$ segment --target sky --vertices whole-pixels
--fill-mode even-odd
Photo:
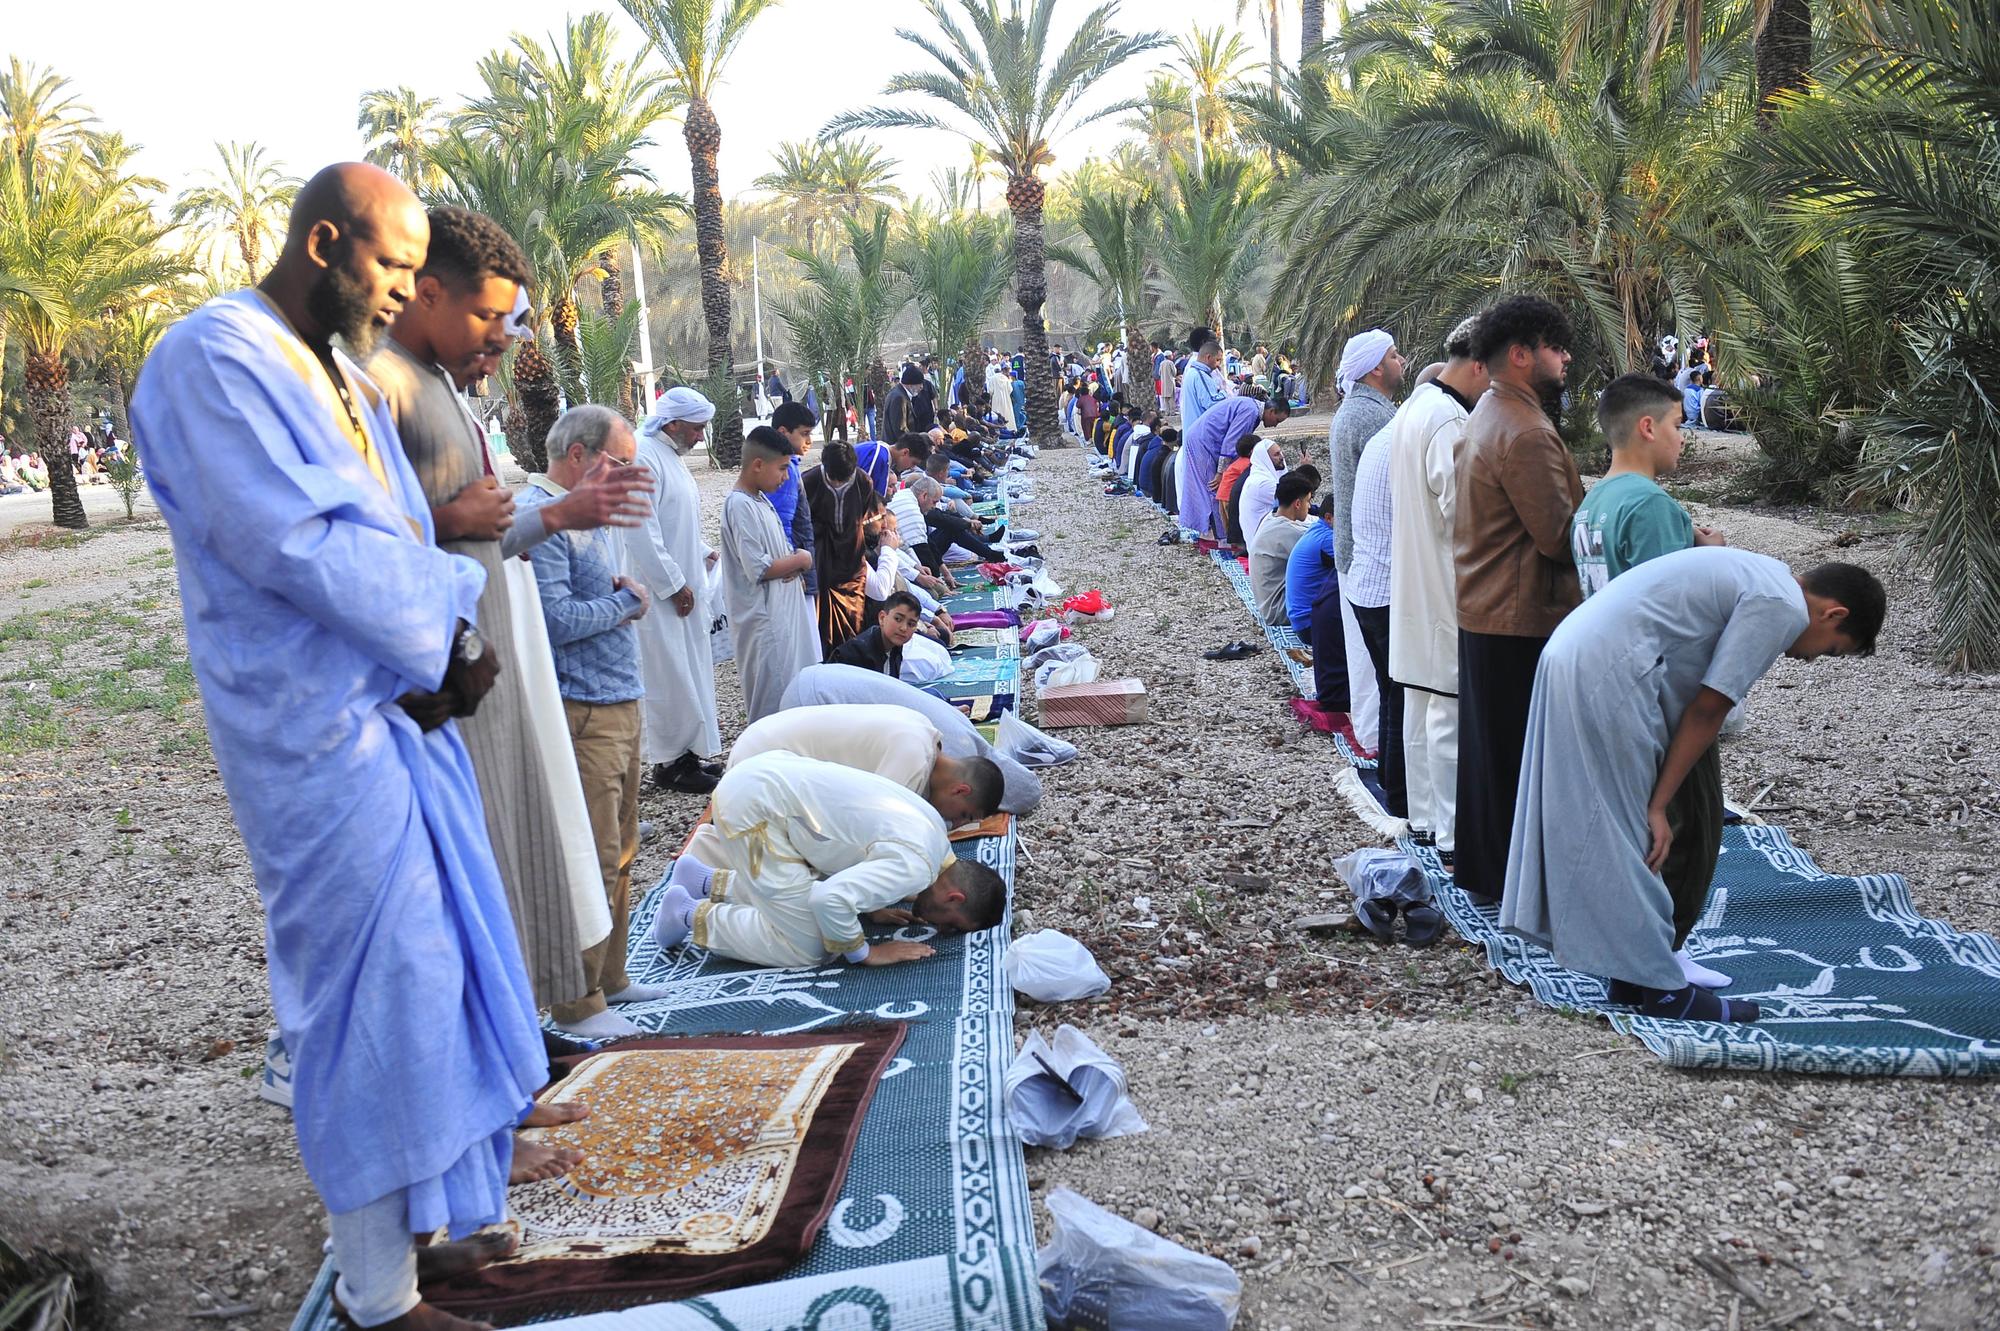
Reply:
[[[177,192],[216,164],[215,140],[256,140],[295,176],[361,153],[364,144],[354,125],[359,97],[366,89],[407,85],[454,106],[477,89],[476,60],[520,30],[540,36],[561,29],[566,14],[604,8],[637,48],[639,31],[614,3],[557,5],[544,0],[492,0],[480,5],[417,0],[358,8],[350,22],[318,20],[337,11],[258,0],[202,0],[187,6],[148,0],[77,0],[63,4],[12,4],[0,34],[0,57],[17,56],[63,74],[104,125],[144,146],[135,166]],[[719,164],[725,198],[749,191],[779,141],[810,138],[834,113],[878,99],[888,74],[923,67],[923,53],[893,37],[897,26],[929,28],[922,11],[908,0],[786,0],[759,19],[726,71],[714,106],[724,134]],[[1267,78],[1256,3],[1237,21],[1232,0],[1125,0],[1116,24],[1127,33],[1146,27],[1177,37],[1197,24],[1240,29],[1259,65],[1245,72]],[[924,193],[936,168],[967,165],[964,140],[934,130],[872,134],[899,162],[903,188]],[[1116,117],[1056,141],[1057,173],[1107,151],[1123,136]],[[662,126],[647,160],[663,187],[685,192],[690,184],[678,123]],[[1173,57],[1168,50],[1139,56],[1084,102],[1085,110],[1141,91],[1147,75]],[[1296,58],[1298,5],[1286,3],[1282,51]],[[1064,0],[1056,22],[1066,37],[1063,15],[1086,13],[1089,0]]]

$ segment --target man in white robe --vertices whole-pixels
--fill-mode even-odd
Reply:
[[[1445,340],[1446,365],[1433,381],[1417,389],[1394,419],[1388,459],[1393,509],[1389,665],[1389,676],[1404,687],[1404,752],[1410,820],[1414,834],[1431,839],[1449,867],[1455,845],[1455,810],[1458,755],[1458,625],[1452,518],[1455,501],[1455,466],[1465,422],[1487,383],[1486,368],[1471,355],[1474,319],[1466,319]]]
[[[985,387],[992,400],[991,410],[998,416],[1004,430],[1014,433],[1019,427],[1015,418],[1011,378],[1003,365],[996,361],[988,365],[985,378]]]
[[[1000,771],[993,762],[978,756],[959,758],[943,753],[940,730],[920,713],[891,703],[796,707],[780,710],[749,725],[732,746],[727,763],[730,770],[761,753],[783,752],[871,772],[891,780],[926,799],[950,827],[979,823],[996,812],[1004,788]]]
[[[1885,609],[1884,591],[1872,576],[1851,564],[1823,564],[1797,578],[1777,559],[1723,547],[1698,547],[1661,556],[1628,571],[1563,619],[1543,649],[1536,671],[1500,913],[1502,926],[1548,949],[1562,966],[1610,979],[1610,997],[1658,1018],[1754,1022],[1756,1005],[1717,998],[1702,985],[1729,983],[1721,973],[1697,983],[1675,956],[1702,913],[1719,853],[1724,812],[1716,741],[1727,713],[1782,654],[1797,659],[1872,653]]]
[[[463,1235],[503,1219],[515,1128],[549,1069],[505,893],[489,846],[472,768],[451,718],[472,714],[496,675],[474,623],[485,574],[474,560],[437,548],[425,493],[404,455],[385,399],[331,339],[364,353],[407,299],[427,251],[428,221],[414,194],[380,169],[350,162],[323,170],[298,192],[282,254],[259,287],[212,301],[171,328],[147,362],[133,400],[134,435],[173,542],[193,664],[216,760],[263,899],[273,1009],[293,1067],[293,1120],[304,1166],[330,1213],[337,1296],[354,1325],[405,1331],[471,1331],[472,1324],[420,1304],[414,1233]]]
[[[935,949],[918,941],[867,942],[862,921],[909,924],[913,919],[940,931],[973,932],[1000,924],[1006,909],[1005,883],[991,868],[952,855],[944,821],[922,798],[885,777],[799,756],[771,751],[746,760],[726,772],[713,797],[712,816],[674,867],[655,921],[655,936],[663,950],[686,941],[738,960],[774,967],[817,967],[834,954],[853,964],[880,966],[928,957]]]
[[[708,761],[721,752],[710,630],[714,614],[705,591],[706,571],[718,557],[701,538],[701,500],[698,486],[682,459],[701,443],[715,406],[697,390],[682,386],[663,393],[639,432],[637,462],[658,479],[652,518],[624,533],[627,572],[649,590],[660,611],[637,623],[645,697],[642,706],[642,757],[657,787],[703,795],[713,790],[721,769]]]
[[[781,703],[785,709],[838,704],[887,704],[919,712],[938,730],[943,751],[957,758],[981,757],[993,762],[1001,773],[1004,787],[999,809],[1020,815],[1034,811],[1042,796],[1042,782],[1035,772],[988,743],[965,714],[935,695],[884,674],[849,666],[829,663],[812,666],[801,672],[786,690]]]

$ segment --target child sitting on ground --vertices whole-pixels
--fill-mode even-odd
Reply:
[[[893,592],[883,600],[874,626],[837,647],[829,658],[829,663],[848,665],[901,678],[903,650],[916,634],[922,622],[922,608],[917,598],[907,590]]]

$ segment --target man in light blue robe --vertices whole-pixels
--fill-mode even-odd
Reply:
[[[294,1121],[303,1163],[331,1215],[339,1299],[356,1325],[419,1329],[472,1326],[419,1303],[413,1235],[448,1230],[455,1237],[503,1219],[514,1129],[549,1072],[533,998],[486,833],[475,776],[450,716],[470,715],[494,674],[472,623],[485,574],[478,563],[435,546],[426,495],[404,455],[386,400],[330,339],[362,352],[408,298],[429,237],[423,208],[402,184],[375,168],[349,164],[324,170],[299,193],[283,255],[260,287],[212,301],[168,331],[140,377],[131,416],[157,501],[171,531],[190,647],[216,760],[265,905],[272,1004],[293,1067]]]
[[[1500,916],[1501,926],[1550,950],[1562,966],[1610,979],[1610,998],[1660,1018],[1754,1022],[1756,1005],[1716,997],[1675,956],[1702,911],[1717,861],[1724,815],[1716,740],[1726,714],[1782,654],[1799,660],[1872,652],[1885,609],[1884,591],[1871,575],[1851,565],[1830,562],[1797,577],[1779,560],[1718,546],[1664,554],[1623,574],[1562,621],[1542,651],[1534,682]]]

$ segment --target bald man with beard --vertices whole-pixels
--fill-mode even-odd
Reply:
[[[478,786],[454,719],[472,716],[496,678],[495,654],[477,631],[482,565],[438,546],[426,494],[405,456],[387,400],[356,364],[411,297],[430,242],[425,211],[406,187],[379,168],[351,162],[323,169],[298,194],[282,255],[259,287],[213,300],[169,330],[140,376],[131,416],[154,492],[173,539],[190,649],[215,756],[264,904],[273,1009],[294,1069],[294,1121],[303,1164],[330,1213],[337,1301],[354,1325],[408,1331],[463,1331],[476,1326],[421,1302],[415,1234],[468,1235],[503,1218],[515,1130],[549,1072],[534,1001],[484,823]],[[427,1245],[425,1267],[440,1276],[511,1251],[505,1238]]]

